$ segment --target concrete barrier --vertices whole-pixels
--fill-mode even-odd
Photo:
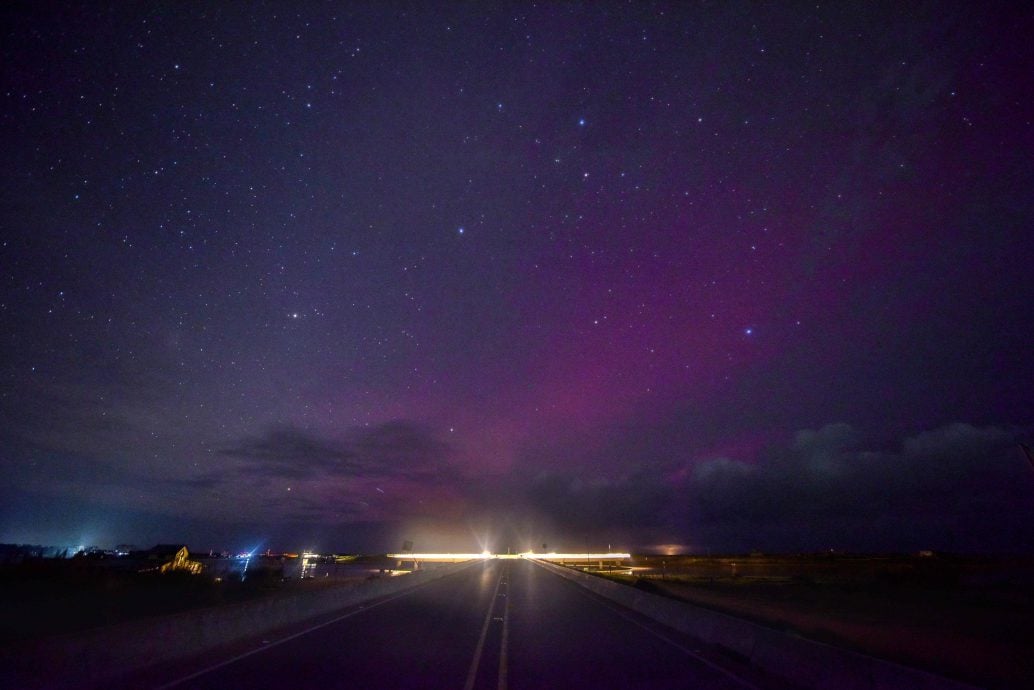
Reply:
[[[385,577],[313,592],[293,592],[242,603],[188,611],[167,616],[131,621],[113,626],[13,644],[0,650],[0,687],[25,689],[101,687],[106,682],[156,664],[187,658],[270,631],[406,590],[457,572],[474,562],[441,566],[395,577]]]
[[[804,638],[721,613],[644,591],[607,579],[535,559],[536,564],[595,593],[673,629],[710,644],[729,650],[758,668],[808,690],[979,690],[975,686],[891,662]]]

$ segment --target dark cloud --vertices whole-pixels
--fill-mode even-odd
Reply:
[[[720,458],[698,463],[683,491],[689,507],[689,527],[708,542],[764,549],[802,548],[895,549],[938,548],[948,550],[1020,550],[1034,546],[1034,478],[1017,448],[1019,431],[954,424],[910,437],[895,452],[864,450],[858,433],[847,424],[833,424],[814,431],[800,431],[788,447],[771,449],[755,464]]]
[[[332,439],[314,432],[291,426],[272,427],[260,435],[246,437],[218,452],[222,455],[241,459],[239,469],[246,474],[267,478],[294,479],[366,477],[398,477],[414,479],[444,478],[454,474],[447,464],[451,451],[449,446],[437,439],[430,429],[408,421],[397,420],[380,425],[352,429],[340,439]]]
[[[219,450],[222,455],[244,459],[241,469],[246,473],[273,478],[300,479],[326,474],[333,476],[353,476],[360,473],[365,469],[355,454],[340,444],[294,427],[278,427],[269,429],[261,435],[244,438],[233,446]]]
[[[449,445],[437,439],[430,429],[414,422],[397,420],[388,423],[355,429],[350,432],[345,442],[356,456],[371,464],[385,469],[392,474],[423,474],[429,471],[445,471],[445,462],[451,454]]]
[[[594,531],[601,528],[611,529],[623,525],[633,525],[646,531],[670,525],[675,507],[672,502],[672,491],[662,483],[647,475],[620,478],[586,477],[562,473],[555,473],[537,475],[523,489],[522,494],[533,512],[551,517],[554,523],[579,531]]]
[[[861,432],[848,424],[838,423],[799,432],[785,444],[768,447],[749,462],[722,457],[687,462],[680,468],[669,459],[645,460],[637,473],[604,474],[607,462],[514,477],[482,495],[485,511],[503,508],[547,528],[549,542],[566,541],[579,548],[588,535],[603,542],[628,537],[627,549],[652,543],[687,543],[697,550],[738,551],[757,549],[765,551],[842,549],[867,550],[1023,551],[1034,547],[1034,476],[1017,446],[1021,430],[953,424],[905,438],[894,450],[869,450]]]

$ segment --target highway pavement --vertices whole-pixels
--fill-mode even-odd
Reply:
[[[760,687],[757,678],[699,653],[692,643],[526,560],[488,560],[463,568],[459,572],[274,639],[224,659],[208,660],[202,668],[177,667],[155,685],[163,689],[290,688],[408,688],[464,690],[544,688],[654,688],[739,689]]]

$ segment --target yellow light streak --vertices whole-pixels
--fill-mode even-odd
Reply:
[[[525,552],[517,554],[493,554],[487,551],[479,553],[388,553],[387,557],[405,561],[453,561],[503,559],[516,559],[521,558],[552,561],[557,560],[591,560],[622,560],[632,558],[629,553],[620,552],[592,553],[558,553],[554,552],[546,553]]]
[[[520,553],[520,557],[529,559],[544,560],[620,560],[632,558],[630,554],[621,552],[591,553],[557,553],[553,552],[540,554],[532,552]]]

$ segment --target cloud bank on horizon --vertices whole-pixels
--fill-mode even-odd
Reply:
[[[60,515],[84,495],[100,497],[104,504],[83,510],[124,516],[121,520],[87,519],[87,533],[102,541],[129,534],[142,541],[158,539],[168,528],[203,544],[241,541],[242,536],[368,549],[386,548],[400,539],[417,540],[434,548],[536,549],[543,543],[574,550],[606,544],[644,551],[675,543],[693,552],[795,551],[905,551],[1022,552],[1034,536],[1034,472],[1017,444],[1031,430],[951,424],[909,437],[896,448],[870,450],[859,431],[844,422],[799,432],[785,442],[766,446],[748,460],[687,455],[679,449],[627,463],[603,456],[615,447],[573,456],[567,464],[528,462],[508,473],[478,476],[456,463],[456,452],[427,428],[397,420],[377,427],[353,429],[338,439],[294,427],[274,428],[216,452],[207,475],[165,478],[157,492],[152,476],[110,467],[73,472],[61,482],[66,460],[34,450],[34,475],[42,468],[47,479],[22,478],[38,503]],[[183,502],[191,503],[190,520],[183,520]],[[34,525],[18,526],[31,535]]]

